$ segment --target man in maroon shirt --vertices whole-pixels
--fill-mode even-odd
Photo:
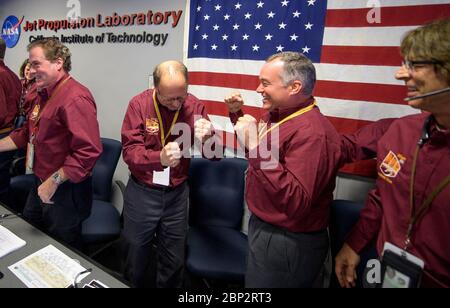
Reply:
[[[124,227],[123,234],[126,244],[125,277],[137,287],[144,287],[145,273],[149,263],[152,240],[156,233],[158,246],[156,287],[182,287],[187,226],[188,189],[186,181],[188,176],[190,157],[189,151],[195,135],[199,140],[206,141],[213,133],[203,104],[195,97],[188,93],[188,72],[184,64],[176,61],[166,61],[157,66],[153,72],[154,89],[147,90],[131,99],[122,127],[123,157],[131,173],[124,197]]]
[[[263,108],[267,111],[258,126],[255,119],[241,111],[242,99],[238,93],[225,98],[239,141],[246,148],[249,165],[246,181],[246,199],[249,209],[252,213],[248,228],[249,244],[248,266],[246,276],[246,287],[311,287],[323,267],[328,250],[328,235],[329,207],[332,200],[336,174],[340,157],[340,138],[333,126],[320,112],[312,95],[316,79],[315,69],[311,61],[303,55],[295,52],[288,52],[270,56],[260,73],[260,84],[256,91],[263,96]],[[269,156],[263,155],[266,149],[271,149],[277,159],[271,162]]]
[[[6,45],[3,39],[0,36],[0,139],[7,137],[12,130],[14,125],[14,120],[18,112],[18,103],[20,98],[21,88],[20,80],[18,78],[3,62],[6,50]],[[7,151],[9,152],[0,153],[0,202],[5,202],[10,180],[9,170],[12,159],[13,159],[14,151]]]
[[[31,72],[36,77],[36,84],[40,91],[39,96],[30,113],[26,125],[0,141],[0,152],[22,148],[27,148],[27,168],[34,173],[35,181],[28,198],[23,214],[25,218],[46,230],[53,236],[77,248],[81,248],[81,222],[89,216],[92,203],[92,195],[91,172],[102,150],[94,100],[88,89],[73,79],[69,74],[71,67],[71,54],[68,48],[54,38],[32,42],[28,47]]]
[[[450,166],[448,162],[450,155],[450,55],[448,48],[450,41],[450,19],[423,26],[411,32],[402,40],[401,52],[405,60],[403,65],[395,77],[404,80],[408,88],[408,101],[410,106],[422,110],[421,114],[405,117],[394,121],[378,143],[377,165],[379,176],[376,189],[369,194],[368,200],[360,218],[337,257],[335,271],[342,287],[350,287],[354,285],[355,277],[355,268],[359,262],[359,252],[372,241],[376,239],[377,252],[381,255],[386,241],[421,259],[425,265],[422,278],[422,287],[450,287],[450,209],[449,205],[450,195]]]

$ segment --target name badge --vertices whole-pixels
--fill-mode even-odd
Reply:
[[[166,167],[163,171],[160,172],[156,171],[153,172],[153,183],[165,186],[169,186],[170,182],[170,167]]]
[[[27,146],[26,160],[25,173],[28,174],[33,174],[34,158],[35,153],[34,146],[30,141]]]
[[[390,243],[386,242],[384,248],[381,262],[382,266],[382,273],[383,281],[381,287],[384,288],[418,288],[420,285],[424,267],[424,261],[408,252]]]

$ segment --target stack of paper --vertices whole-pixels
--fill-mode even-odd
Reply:
[[[78,282],[80,281],[90,273],[88,272],[84,273],[86,269],[84,268],[74,260],[53,246],[49,244],[48,246],[34,253],[14,264],[8,267],[27,287],[34,288],[65,288],[73,284],[76,277]],[[80,275],[83,271],[84,274]]]
[[[26,245],[26,242],[4,227],[0,225],[0,258]]]

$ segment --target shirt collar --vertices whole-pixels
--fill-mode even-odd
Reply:
[[[435,118],[432,116],[430,116],[430,121],[428,127],[429,138],[431,143],[434,144],[439,144],[446,143],[450,142],[450,130],[439,130]]]
[[[278,108],[270,112],[270,120],[273,122],[278,122],[288,116],[297,111],[301,109],[309,106],[314,103],[314,97],[310,97],[305,101],[299,103],[294,106],[286,108]]]
[[[43,100],[45,101],[49,99],[54,92],[55,90],[61,82],[67,78],[68,78],[69,74],[67,73],[66,73],[60,77],[54,84],[46,88],[40,90],[38,93]]]

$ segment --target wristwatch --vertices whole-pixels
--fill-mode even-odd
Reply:
[[[51,177],[54,183],[58,185],[61,185],[64,181],[59,172],[55,172],[52,176],[53,177]]]

